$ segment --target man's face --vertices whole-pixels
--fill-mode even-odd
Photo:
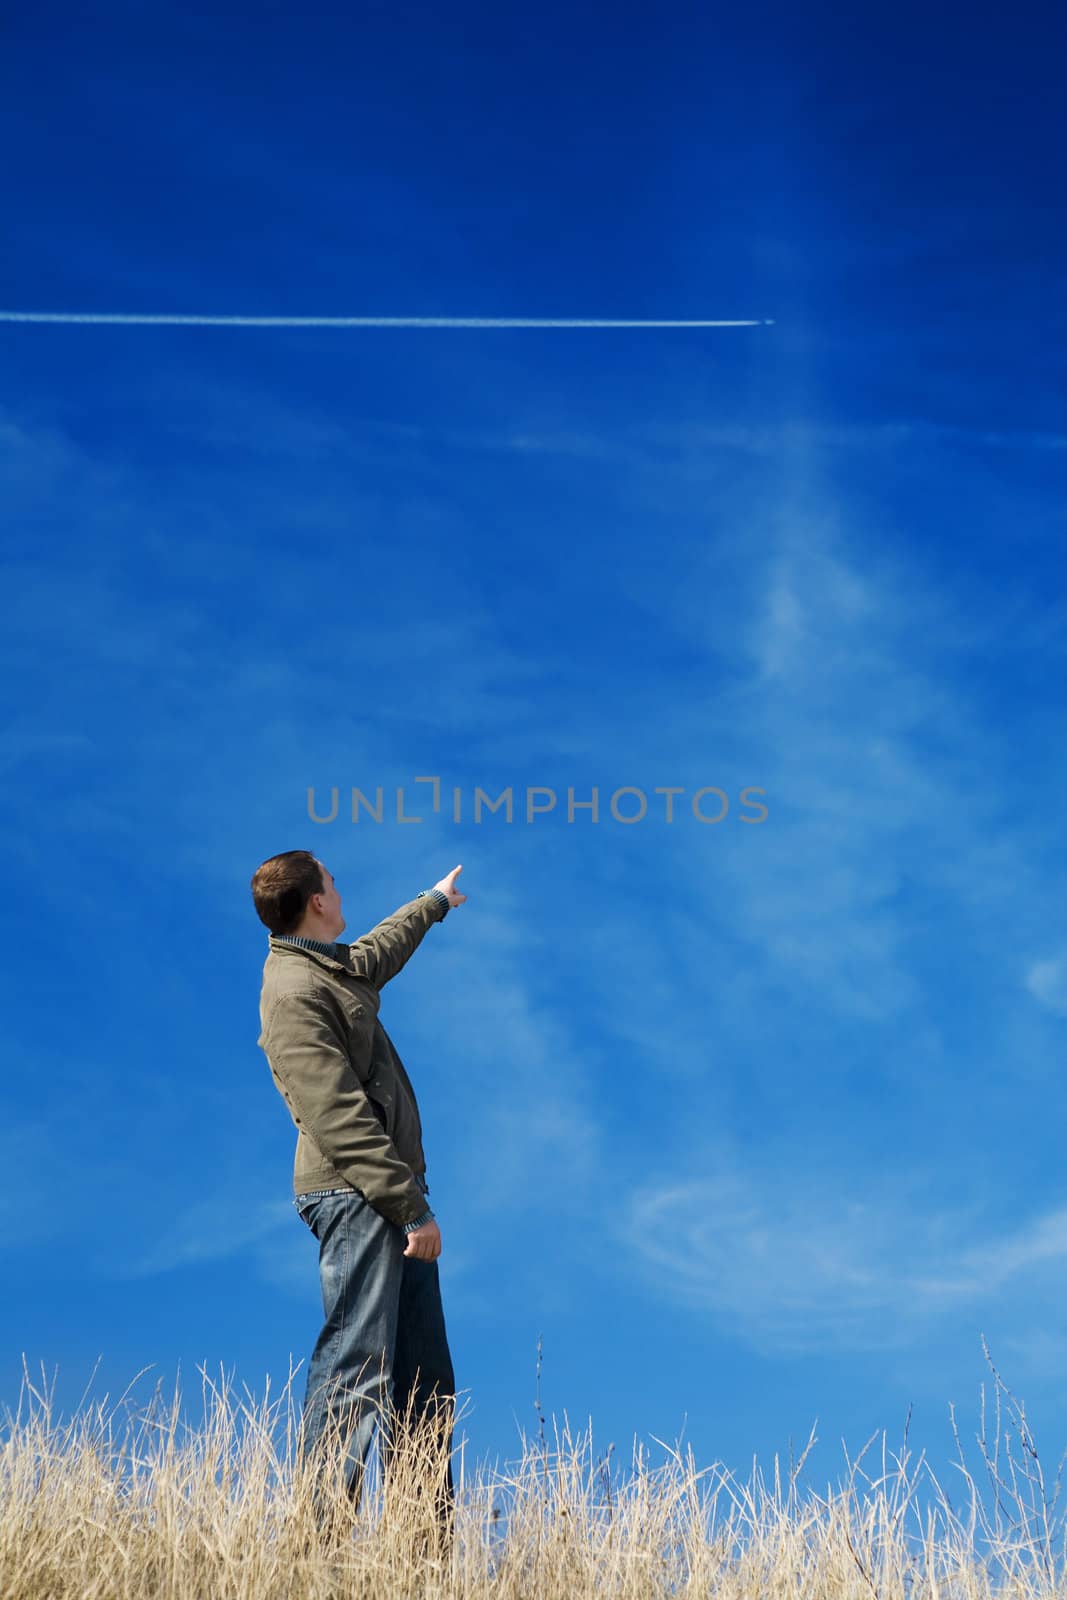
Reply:
[[[318,903],[321,914],[331,926],[329,936],[334,938],[344,930],[346,924],[341,908],[341,898],[332,875],[321,861],[318,861],[325,888],[323,894],[313,897]]]

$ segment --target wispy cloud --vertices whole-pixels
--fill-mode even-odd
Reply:
[[[1034,962],[1025,973],[1025,987],[1040,1004],[1056,1014],[1067,1016],[1067,953]]]
[[[295,1215],[294,1208],[284,1200],[264,1201],[249,1206],[246,1191],[243,1198],[240,1191],[224,1192],[206,1196],[186,1208],[168,1225],[161,1229],[150,1247],[130,1256],[108,1257],[106,1263],[109,1277],[135,1278],[246,1254],[291,1225]]]
[[[1036,1268],[1046,1270],[1046,1289],[1058,1284],[1067,1254],[1067,1212],[1060,1208],[992,1234],[979,1204],[941,1211],[915,1182],[874,1176],[859,1191],[852,1182],[813,1174],[799,1151],[794,1169],[772,1169],[763,1162],[734,1170],[716,1161],[716,1176],[638,1193],[612,1231],[614,1249],[626,1248],[650,1293],[669,1296],[706,1313],[765,1353],[805,1353],[830,1349],[891,1350],[934,1336],[946,1318],[979,1311],[1005,1325],[1002,1297]]]
[[[796,417],[773,422],[705,422],[694,419],[624,423],[610,433],[589,431],[575,424],[532,417],[526,425],[492,430],[404,424],[403,430],[409,437],[435,441],[454,449],[624,462],[632,469],[669,462],[682,471],[691,470],[702,460],[709,472],[721,453],[758,457],[780,462],[788,453],[817,452],[842,456],[898,453],[908,449],[928,449],[957,445],[975,449],[1059,453],[1067,449],[1067,432],[1022,427],[1015,429],[963,425],[915,415],[877,421],[838,421]],[[374,431],[396,432],[396,425],[377,423]]]
[[[1054,912],[1057,890],[1043,879],[1043,836],[1013,822],[1003,732],[968,671],[983,633],[920,572],[799,507],[792,525],[758,542],[751,604],[709,615],[708,652],[725,631],[738,672],[696,713],[648,695],[630,706],[632,759],[647,770],[667,747],[729,751],[729,770],[760,773],[772,814],[759,830],[688,834],[658,856],[657,943],[671,951],[674,979],[647,970],[632,888],[612,910],[612,941],[642,978],[617,1024],[606,991],[603,1016],[663,1077],[664,1107],[642,1161],[673,1173],[632,1200],[621,1225],[603,1221],[620,1256],[639,1267],[649,1292],[699,1305],[761,1349],[877,1348],[923,1338],[942,1318],[997,1306],[996,1295],[1029,1273],[1053,1267],[1042,1283],[1051,1294],[1067,1243],[1060,1209],[1026,1209],[1004,1194],[995,1233],[989,1228],[990,1173],[1012,1156],[1039,1172],[1016,1114],[1020,1080],[1039,1082],[1054,1096],[1059,1049],[1033,1029],[1019,1003],[1012,956]],[[1032,965],[1027,986],[1047,1007],[1061,1008],[1065,968],[1059,958]],[[912,1175],[928,1166],[937,1151],[936,1182],[924,1190]],[[944,1190],[958,1195],[958,1209],[945,1209]],[[669,1008],[669,1039],[656,1021]]]

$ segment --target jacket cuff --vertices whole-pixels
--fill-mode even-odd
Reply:
[[[451,907],[447,897],[442,891],[433,888],[420,891],[415,898],[430,898],[440,909],[440,915],[438,920],[443,920]]]
[[[413,1221],[403,1224],[403,1230],[406,1235],[424,1225],[429,1221],[433,1219],[434,1214],[431,1210],[427,1209],[423,1215]]]

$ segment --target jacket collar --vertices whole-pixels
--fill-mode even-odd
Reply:
[[[322,951],[289,943],[283,938],[270,934],[268,938],[269,954],[302,958],[313,962],[333,971],[351,971],[350,958],[348,958],[348,946],[334,946],[338,953],[336,957],[330,956]]]

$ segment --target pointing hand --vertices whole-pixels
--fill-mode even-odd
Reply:
[[[465,902],[468,896],[455,889],[455,879],[462,869],[462,864],[455,867],[448,875],[440,880],[434,887],[442,892],[447,896],[450,906],[457,906]]]

